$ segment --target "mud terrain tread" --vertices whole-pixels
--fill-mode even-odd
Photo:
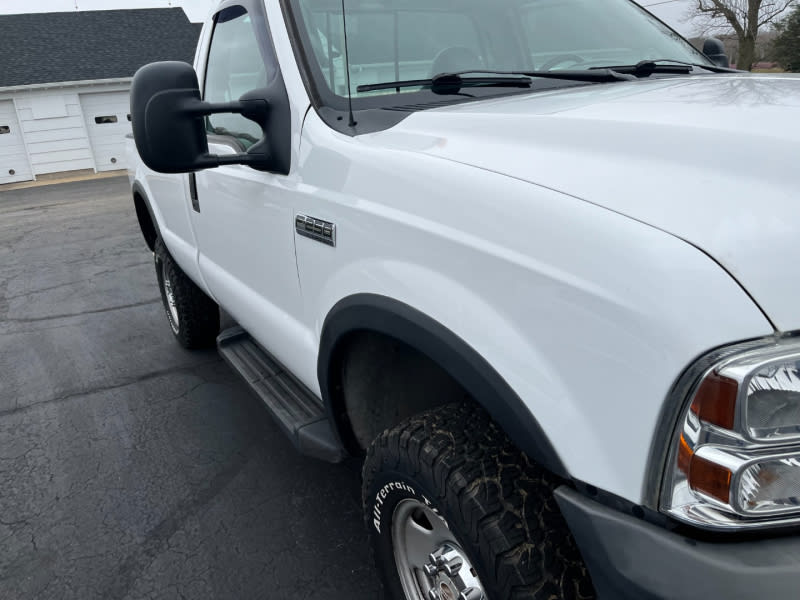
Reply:
[[[161,275],[159,261],[163,262],[171,283],[177,306],[179,321],[179,331],[175,336],[178,341],[185,349],[200,349],[214,347],[220,328],[220,314],[218,305],[201,290],[180,268],[174,261],[160,237],[156,241],[154,251],[156,258],[156,268],[160,292],[168,320],[170,319]]]
[[[530,460],[518,450],[480,407],[465,402],[440,407],[412,418],[379,436],[368,449],[363,469],[363,501],[369,527],[369,490],[379,473],[389,471],[404,473],[426,484],[430,490],[440,493],[435,501],[453,522],[453,528],[466,534],[465,544],[471,544],[490,580],[483,583],[493,594],[491,600],[511,598],[583,600],[595,597],[586,568],[552,495],[560,481]]]

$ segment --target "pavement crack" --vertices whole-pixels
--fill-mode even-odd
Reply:
[[[159,554],[169,547],[169,539],[181,529],[188,520],[199,513],[217,497],[244,469],[251,459],[255,443],[252,443],[235,455],[232,461],[195,494],[185,498],[175,506],[165,518],[146,534],[142,544],[121,563],[111,578],[111,583],[100,596],[109,599],[124,599],[142,574]]]
[[[78,279],[60,284],[31,290],[4,297],[6,301],[16,300],[22,298],[27,298],[47,292],[57,290],[64,288],[74,287],[87,282],[90,282],[104,275],[113,273],[117,273],[122,270],[147,266],[147,264],[137,260],[136,263],[121,265],[112,269],[105,269],[97,272],[88,277],[82,279]]]
[[[9,318],[5,321],[12,323],[30,323],[77,317],[93,314],[97,314],[122,310],[155,304],[161,301],[159,298],[146,301],[117,306],[91,310],[75,313],[69,313],[27,318]]]
[[[32,412],[42,406],[62,403],[96,394],[120,389],[169,375],[190,372],[201,371],[205,366],[217,363],[220,359],[214,359],[190,366],[165,369],[154,371],[116,383],[98,386],[85,390],[73,392],[52,398],[0,411],[0,418]]]

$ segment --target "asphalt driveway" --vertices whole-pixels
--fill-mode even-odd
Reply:
[[[299,456],[263,408],[214,352],[184,352],[172,339],[160,304],[151,257],[139,234],[125,177],[0,192],[0,600],[179,598],[261,599],[302,598],[372,600],[379,596],[361,519],[358,465],[333,466]]]

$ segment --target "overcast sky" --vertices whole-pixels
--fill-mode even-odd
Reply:
[[[76,6],[81,10],[94,10],[118,8],[145,8],[171,6],[181,6],[192,21],[202,22],[213,5],[217,4],[218,0],[0,0],[0,14],[11,14],[32,12],[74,11]],[[682,22],[689,0],[640,0],[640,3],[680,32],[686,35],[690,35],[694,33],[692,25]]]

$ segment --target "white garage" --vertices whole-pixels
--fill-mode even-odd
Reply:
[[[9,100],[0,101],[0,185],[10,183],[32,179],[32,173],[28,159],[24,140],[17,116],[13,101]]]
[[[138,68],[147,63],[164,60],[192,61],[201,25],[191,23],[181,8],[106,10],[0,15],[0,116],[0,185],[34,179],[40,176],[79,171],[90,173],[125,169],[125,136],[131,132],[129,109],[129,90],[132,77]],[[52,40],[59,40],[55,50]]]
[[[94,158],[95,167],[96,171],[106,171],[126,168],[125,160],[125,136],[132,131],[131,127],[129,107],[129,94],[124,92],[81,94],[80,102]]]

